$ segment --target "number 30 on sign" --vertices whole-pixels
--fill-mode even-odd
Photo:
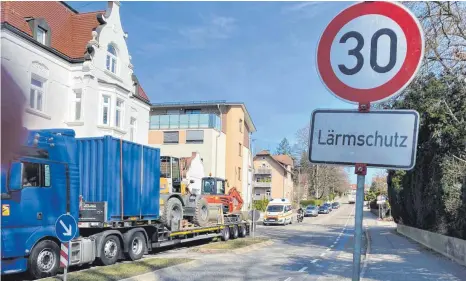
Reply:
[[[378,102],[388,99],[403,90],[413,78],[421,63],[424,51],[424,40],[421,26],[414,15],[402,5],[390,2],[363,2],[351,6],[340,13],[332,20],[323,33],[317,48],[317,68],[323,82],[334,95],[350,103],[363,103]]]

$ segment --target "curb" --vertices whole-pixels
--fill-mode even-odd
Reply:
[[[370,257],[371,243],[371,238],[369,232],[369,228],[367,224],[365,226],[365,233],[367,244],[365,256],[363,264],[363,267],[360,274],[360,278],[363,279],[364,277],[365,271],[366,273],[368,261]]]
[[[155,281],[159,281],[160,279],[157,274],[157,272],[164,270],[170,269],[171,270],[178,270],[180,271],[199,266],[202,264],[201,260],[196,259],[192,261],[172,266],[170,266],[158,269],[154,271],[131,277],[125,279],[121,279],[118,281],[149,281],[147,280]]]
[[[270,240],[268,241],[267,241],[251,245],[251,246],[244,247],[237,249],[203,249],[201,245],[201,247],[196,249],[197,248],[191,249],[195,252],[200,253],[206,253],[210,254],[223,253],[223,254],[228,253],[242,254],[248,252],[267,246],[268,246],[274,243],[274,242]]]

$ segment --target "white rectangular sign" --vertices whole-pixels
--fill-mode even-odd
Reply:
[[[367,164],[368,167],[372,167],[392,169],[409,170],[413,168],[415,164],[419,122],[419,114],[413,110],[385,110],[362,113],[355,110],[330,110],[318,109],[313,112],[311,123],[309,155],[310,162],[320,164],[331,164],[352,165],[356,163]]]

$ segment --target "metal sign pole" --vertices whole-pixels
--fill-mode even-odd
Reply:
[[[68,255],[67,255],[68,257],[66,267],[65,265],[64,270],[63,281],[67,281],[67,275],[69,263],[70,247],[70,242],[68,242],[66,243],[68,250]]]
[[[363,204],[364,196],[365,176],[367,172],[367,168],[365,164],[356,164],[355,174],[357,174],[357,186],[355,210],[355,224],[354,239],[353,262],[353,270],[352,281],[360,281],[360,265],[361,261],[362,239],[362,234],[363,230],[362,226],[363,218]]]

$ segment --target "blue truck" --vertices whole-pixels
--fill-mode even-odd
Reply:
[[[57,235],[55,225],[59,217],[64,214],[70,214],[77,223],[78,229],[76,234],[69,244],[69,266],[97,263],[104,265],[111,265],[122,259],[137,260],[155,248],[178,244],[195,240],[219,237],[223,240],[234,238],[246,236],[249,232],[249,223],[245,220],[228,221],[224,219],[221,205],[209,205],[212,221],[208,226],[200,227],[183,223],[181,217],[176,230],[170,230],[160,221],[160,153],[158,149],[107,136],[94,138],[76,138],[74,130],[64,129],[29,130],[26,142],[17,156],[7,167],[2,167],[1,198],[2,209],[1,234],[2,275],[26,272],[33,278],[41,278],[56,275],[60,270],[60,251],[61,243]]]

